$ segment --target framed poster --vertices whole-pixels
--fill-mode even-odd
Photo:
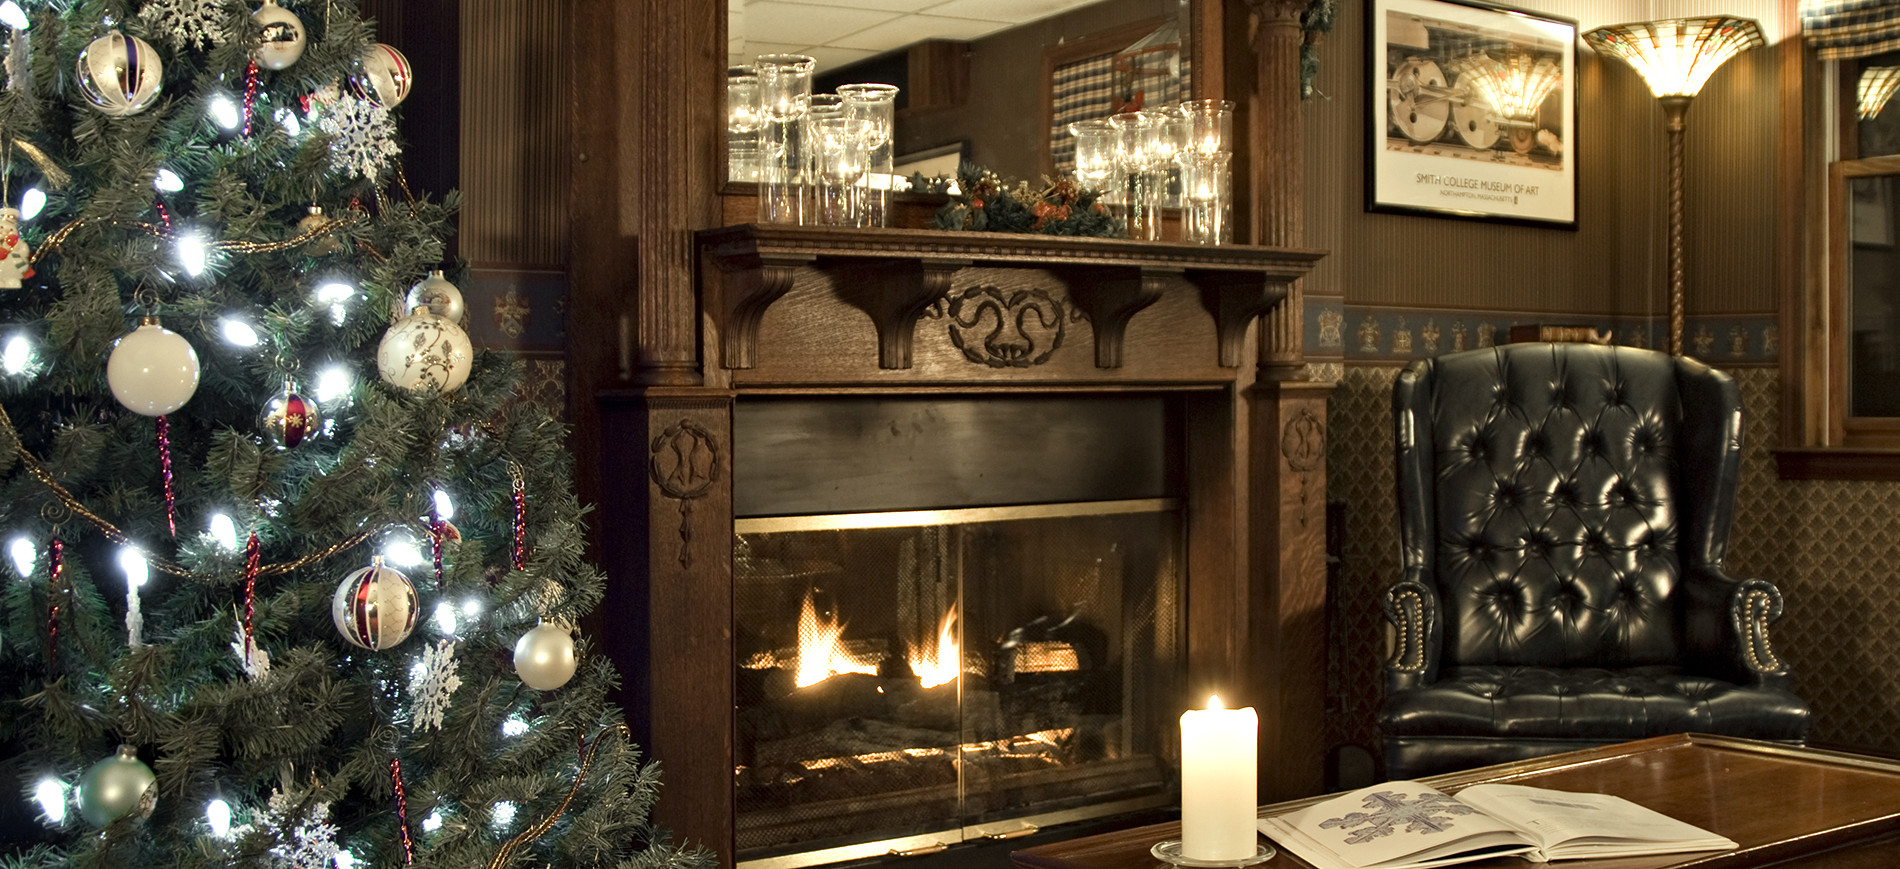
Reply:
[[[1470,0],[1368,0],[1370,75],[1367,210],[1406,212],[1574,228],[1576,217],[1576,21]]]

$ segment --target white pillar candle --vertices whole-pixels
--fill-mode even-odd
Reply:
[[[1223,709],[1218,697],[1210,697],[1208,710],[1188,710],[1181,715],[1182,759],[1182,855],[1188,859],[1204,861],[1241,860],[1256,855],[1257,763],[1258,716],[1253,708]]]

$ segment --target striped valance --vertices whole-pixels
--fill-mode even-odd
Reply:
[[[1900,49],[1900,3],[1895,0],[1801,0],[1799,12],[1804,35],[1822,60],[1860,58]]]

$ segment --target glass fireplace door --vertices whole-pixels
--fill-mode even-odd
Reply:
[[[746,519],[735,522],[736,761],[737,839],[740,862],[762,866],[806,865],[955,842],[967,837],[1166,804],[1175,800],[1168,739],[1182,684],[1181,513],[1173,500],[1154,499],[949,510]]]

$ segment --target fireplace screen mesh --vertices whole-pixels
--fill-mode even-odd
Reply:
[[[1172,500],[1146,500],[737,521],[735,571],[737,845],[741,861],[956,830],[1003,820],[1059,814],[1077,818],[1126,808],[1129,800],[1171,801],[1174,775],[1161,758],[1183,678],[1180,512]]]

